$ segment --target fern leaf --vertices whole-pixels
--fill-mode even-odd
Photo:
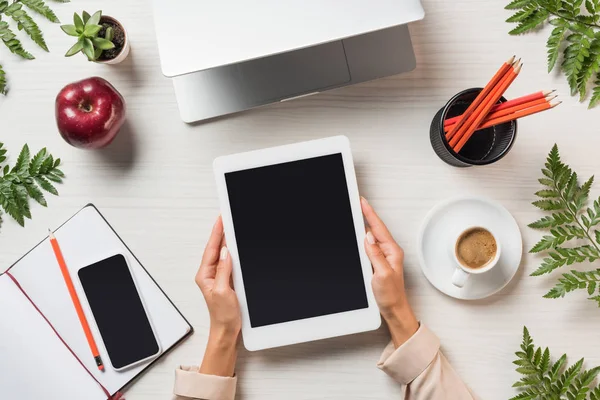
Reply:
[[[50,21],[56,23],[60,23],[60,21],[54,12],[45,4],[43,0],[18,0],[32,10],[42,15]]]
[[[567,40],[570,44],[564,49],[563,57],[562,68],[566,75],[571,90],[571,94],[574,95],[579,92],[579,78],[584,67],[584,62],[586,58],[590,56],[591,41],[587,36],[581,33],[573,33],[567,37]]]
[[[29,165],[30,159],[30,152],[29,148],[27,144],[25,144],[22,149],[17,159],[16,163],[11,172],[14,173],[18,174],[22,174],[23,172],[27,171]]]
[[[600,71],[600,39],[596,39],[590,44],[589,56],[585,58],[585,59],[582,65],[582,69],[579,74],[577,78],[577,83],[579,90],[580,97],[580,101],[582,101],[586,98],[587,94],[587,88],[590,81],[592,77]]]
[[[568,259],[560,257],[558,260],[551,258],[545,258],[539,268],[530,274],[530,276],[539,276],[550,273],[556,269],[561,267],[565,265]],[[552,254],[557,254],[556,252]]]
[[[33,184],[27,184],[26,183],[25,188],[29,196],[33,199],[40,204],[45,207],[47,206],[47,203],[44,196],[42,192],[36,185],[32,183]]]
[[[32,54],[28,52],[23,48],[21,43],[16,37],[9,27],[8,23],[5,21],[0,21],[0,38],[12,53],[16,54],[26,59],[30,60],[35,58]]]
[[[7,150],[3,148],[4,145],[1,141],[0,143],[0,164],[6,160],[6,156],[5,155],[7,151]]]
[[[554,68],[558,59],[560,52],[560,46],[563,40],[565,34],[567,30],[565,26],[557,26],[552,32],[547,42],[548,56],[548,72],[551,72]]]
[[[1,94],[5,95],[7,92],[6,85],[7,85],[5,73],[1,64],[0,65],[0,94]]]
[[[512,29],[509,33],[511,35],[517,35],[532,31],[539,27],[548,17],[549,15],[548,11],[541,9],[537,9],[533,13],[523,20],[519,22],[516,28]]]
[[[47,157],[47,152],[46,148],[43,148],[34,156],[28,166],[29,174],[33,176],[37,175],[39,173],[43,163]]]
[[[22,8],[22,3],[13,3],[5,10],[5,14],[13,18],[14,21],[18,23],[20,28],[24,30],[36,44],[46,51],[49,51],[45,41],[42,33],[39,28],[37,24]]]
[[[42,176],[39,176],[34,178],[35,180],[43,190],[55,195],[58,195],[58,191],[56,189],[47,179]]]
[[[588,108],[590,108],[590,109],[594,107],[600,103],[600,74],[598,74],[594,86],[592,93],[592,94]]]

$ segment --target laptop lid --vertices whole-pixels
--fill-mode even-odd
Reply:
[[[153,0],[157,38],[163,73],[171,77],[264,57],[342,39],[407,23],[424,18],[424,12],[419,0],[258,0],[254,1],[240,0]]]

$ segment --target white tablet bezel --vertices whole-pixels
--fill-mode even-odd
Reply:
[[[233,280],[242,313],[242,331],[245,348],[252,351],[333,337],[378,329],[381,323],[379,312],[371,289],[372,267],[364,249],[365,229],[360,203],[360,199],[352,156],[348,138],[343,135],[329,138],[238,154],[220,157],[214,161],[214,169],[227,244],[233,263]],[[225,177],[226,173],[322,156],[341,153],[343,161],[360,259],[368,304],[368,308],[254,328],[250,324],[249,315],[234,229]]]

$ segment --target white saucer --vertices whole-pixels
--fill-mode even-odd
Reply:
[[[500,204],[485,198],[475,197],[465,197],[447,200],[437,205],[429,212],[424,221],[419,234],[417,245],[419,261],[424,274],[433,286],[449,296],[460,299],[469,300],[481,299],[492,295],[504,288],[515,275],[520,265],[522,254],[522,240],[519,228],[515,220],[509,212]],[[452,253],[458,235],[468,227],[481,225],[488,226],[494,233],[501,244],[502,250],[498,265],[488,272],[478,275],[472,275],[462,289],[451,284],[451,278],[456,268]]]

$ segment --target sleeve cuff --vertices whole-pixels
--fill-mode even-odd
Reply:
[[[197,367],[180,366],[176,371],[174,390],[175,395],[184,397],[211,400],[233,400],[235,396],[237,380],[237,377],[225,377],[202,374],[198,372],[199,368]]]
[[[407,341],[396,349],[391,341],[386,347],[377,365],[382,370],[401,384],[408,385],[424,371],[432,362],[439,351],[440,343],[438,337],[425,326],[421,324],[417,332]]]

